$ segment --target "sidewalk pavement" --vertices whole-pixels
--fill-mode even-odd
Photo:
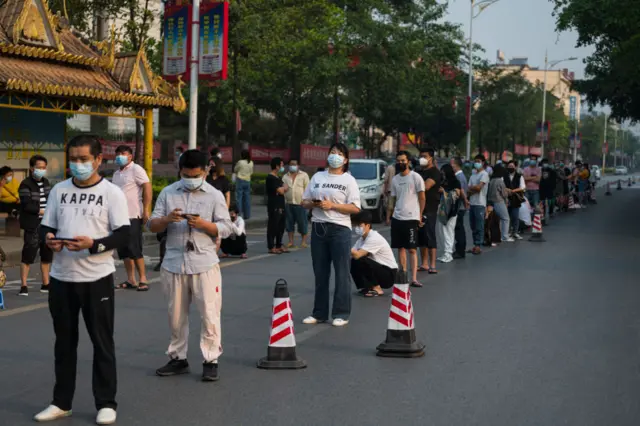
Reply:
[[[23,237],[10,237],[0,233],[0,245],[7,255],[7,260],[3,265],[7,267],[16,265],[20,263],[23,244]],[[245,221],[247,230],[263,228],[267,226],[267,212],[265,204],[252,204],[252,215],[250,219]],[[144,245],[152,245],[157,244],[156,234],[145,231],[143,238]],[[0,222],[0,229],[4,230],[4,218]]]

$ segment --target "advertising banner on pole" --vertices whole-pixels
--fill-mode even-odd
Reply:
[[[542,129],[541,123],[537,123],[536,126],[536,144],[540,144],[544,143],[545,145],[548,144],[550,135],[550,123],[549,121],[545,121],[544,126],[544,132]]]
[[[189,81],[188,64],[190,53],[190,30],[189,25],[191,13],[191,5],[173,1],[175,2],[168,2],[165,8],[164,20],[163,73],[164,78],[169,81],[176,81],[178,76],[182,76],[183,81]]]
[[[570,96],[570,108],[569,115],[571,120],[575,120],[576,118],[577,96]]]
[[[228,57],[228,3],[208,0],[203,0],[200,6],[200,29],[199,52],[199,78],[202,80],[215,81],[227,79]]]

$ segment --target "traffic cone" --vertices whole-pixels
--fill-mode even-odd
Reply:
[[[615,189],[619,190],[622,190],[621,181],[622,180],[618,179],[617,188]]]
[[[424,356],[425,345],[416,341],[416,337],[414,325],[414,314],[411,299],[411,294],[406,272],[400,269],[396,276],[396,283],[393,288],[391,305],[390,307],[386,340],[378,346],[376,355],[382,357],[415,358]]]
[[[628,183],[628,187],[631,187],[632,185],[631,179],[629,176]]]
[[[274,294],[270,340],[269,340],[267,357],[263,358],[257,363],[257,367],[263,369],[301,369],[307,366],[305,361],[297,357],[296,352],[296,347],[290,299],[286,281],[280,278],[276,283]]]
[[[611,196],[612,194],[610,188],[610,182],[607,182],[606,187],[605,197],[606,196]]]
[[[569,195],[568,202],[568,209],[571,211],[575,211],[576,207],[575,205],[574,194],[572,191]]]
[[[528,241],[533,242],[544,242],[546,241],[543,236],[542,231],[541,214],[538,212],[534,214],[532,230],[532,234]]]

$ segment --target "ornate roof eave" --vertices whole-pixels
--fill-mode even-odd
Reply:
[[[92,58],[80,55],[75,55],[50,49],[25,45],[4,43],[0,42],[0,53],[3,53],[35,59],[45,59],[72,64],[75,64],[87,66],[101,66],[101,61],[104,61],[104,57]]]
[[[11,34],[14,44],[19,44],[21,40],[21,34],[24,28],[25,22],[29,12],[30,11],[28,6],[31,2],[31,0],[24,0],[23,8],[13,27],[13,34]],[[46,18],[50,27],[55,43],[55,47],[60,52],[64,52],[64,47],[56,30],[56,27],[58,23],[54,16],[50,11],[48,3],[48,0],[41,0],[44,11],[44,15]]]
[[[102,56],[98,60],[97,64],[102,68],[110,72],[112,72],[114,68],[115,64],[116,46],[118,39],[115,28],[115,25],[112,25],[110,34],[110,38],[99,42],[93,42],[94,46],[101,52]]]
[[[158,86],[159,80],[152,78],[153,74],[146,53],[146,46],[147,42],[146,40],[141,43],[140,49],[137,54],[129,80],[129,87],[131,91],[135,86],[135,81],[140,73],[140,65],[141,63],[147,76],[149,77],[152,90],[157,96],[158,92]]]
[[[158,96],[143,95],[131,93],[115,92],[97,89],[86,88],[71,86],[36,83],[19,79],[9,79],[6,84],[6,90],[15,91],[31,94],[37,94],[51,96],[59,96],[80,98],[97,101],[104,103],[112,103],[151,108],[161,107],[170,108],[177,112],[183,112],[186,108],[186,102],[180,90],[184,83],[180,81],[178,87],[178,97],[160,95]]]

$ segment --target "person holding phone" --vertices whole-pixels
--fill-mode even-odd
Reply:
[[[330,170],[316,173],[312,178],[303,195],[303,207],[312,210],[312,227],[311,252],[315,282],[315,293],[313,313],[302,321],[306,324],[315,324],[329,320],[329,304],[331,265],[333,264],[335,275],[335,287],[332,310],[333,326],[340,327],[348,324],[351,310],[350,272],[351,258],[351,215],[360,213],[360,191],[355,178],[348,173],[349,159],[349,150],[343,143],[335,143],[329,148],[328,164]]]
[[[37,422],[48,421],[71,415],[76,380],[79,315],[81,310],[94,349],[93,372],[93,392],[97,413],[96,424],[111,424],[115,422],[117,405],[115,400],[117,385],[114,333],[114,276],[115,268],[113,251],[126,246],[130,236],[130,225],[125,196],[120,189],[98,174],[98,169],[102,161],[102,145],[96,136],[81,135],[74,138],[67,144],[67,160],[73,177],[54,186],[51,191],[40,227],[41,236],[54,253],[50,274],[49,305],[55,336],[55,383],[51,405],[34,417]]]
[[[148,226],[151,232],[157,233],[167,230],[167,244],[161,275],[167,300],[171,338],[167,353],[170,359],[166,365],[156,370],[158,376],[170,376],[189,373],[190,369],[187,359],[189,327],[189,308],[192,298],[200,313],[202,322],[201,327],[200,347],[203,359],[202,381],[218,381],[218,359],[222,353],[220,320],[221,308],[221,276],[215,238],[224,239],[232,234],[233,228],[224,195],[206,182],[207,156],[198,150],[187,150],[180,159],[180,180],[164,188],[159,195]]]
[[[267,175],[265,183],[267,198],[268,221],[267,230],[267,239],[268,253],[273,254],[280,254],[287,253],[290,251],[283,247],[282,241],[285,229],[285,193],[289,190],[289,186],[284,183],[281,177],[285,170],[283,161],[280,157],[276,157],[271,160],[271,172]]]

